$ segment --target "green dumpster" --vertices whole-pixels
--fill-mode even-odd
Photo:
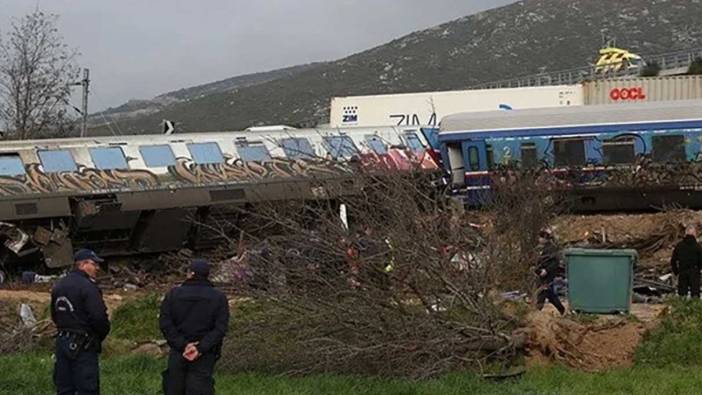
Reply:
[[[569,249],[564,252],[566,260],[566,266],[568,282],[568,299],[571,310],[588,313],[606,313],[629,312],[631,303],[634,269],[638,256],[637,252],[631,249],[611,250],[579,249]]]

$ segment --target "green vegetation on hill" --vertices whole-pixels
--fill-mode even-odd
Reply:
[[[580,67],[592,63],[601,44],[602,31],[617,39],[618,45],[644,55],[702,46],[702,26],[697,17],[702,14],[702,2],[685,0],[632,0],[610,1],[575,0],[525,0],[511,5],[456,20],[427,30],[416,32],[383,45],[334,62],[325,63],[301,72],[283,76],[267,82],[231,91],[214,93],[166,107],[160,112],[120,123],[121,131],[130,133],[159,132],[161,119],[175,120],[180,131],[238,130],[257,124],[285,124],[307,126],[327,120],[330,97],[337,96],[461,89],[485,82],[550,71]]]

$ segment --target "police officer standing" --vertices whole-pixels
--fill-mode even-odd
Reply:
[[[216,361],[219,359],[223,340],[228,327],[229,315],[229,308],[226,296],[212,285],[208,279],[210,268],[206,260],[196,259],[190,265],[186,280],[181,285],[171,289],[162,302],[160,312],[160,327],[171,349],[168,360],[168,368],[163,374],[163,390],[166,395],[205,395],[214,394],[214,385],[213,372]]]
[[[51,317],[57,328],[58,332],[56,340],[54,382],[59,395],[80,395],[99,394],[99,357],[102,342],[110,331],[110,324],[101,291],[97,286],[95,278],[99,270],[99,263],[104,262],[92,250],[82,249],[74,254],[75,268],[68,275],[55,284],[52,290],[51,301]]]
[[[672,272],[678,277],[678,296],[687,296],[689,291],[693,298],[700,298],[700,271],[702,267],[702,249],[697,242],[696,237],[697,234],[695,226],[687,227],[684,238],[675,246],[671,259]]]

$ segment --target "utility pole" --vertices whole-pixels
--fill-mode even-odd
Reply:
[[[89,84],[90,83],[89,76],[89,69],[85,68],[83,70],[83,80],[79,83],[83,86],[82,107],[82,114],[81,137],[85,137],[87,133],[88,106],[88,102]]]
[[[83,90],[82,101],[82,107],[79,111],[76,107],[71,105],[76,111],[81,113],[82,117],[80,137],[85,137],[87,133],[88,104],[89,82],[90,84],[89,75],[89,69],[85,68],[83,70],[83,79],[79,81],[69,84],[71,86],[82,86]],[[71,104],[67,102],[66,104]]]

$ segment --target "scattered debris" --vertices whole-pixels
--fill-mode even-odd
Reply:
[[[40,275],[34,272],[28,271],[24,271],[26,272],[22,272],[21,279],[23,284],[42,283],[48,283],[52,282],[57,279],[63,277],[60,275]]]
[[[138,354],[150,356],[158,358],[162,357],[168,354],[169,348],[165,341],[161,340],[157,340],[155,341],[151,341],[144,343],[139,344],[138,346],[131,351],[134,354]]]
[[[29,236],[24,232],[22,230],[11,224],[3,222],[0,222],[0,235],[6,238],[4,245],[6,248],[16,254],[26,245],[29,240]]]
[[[34,328],[37,324],[37,320],[33,312],[31,307],[26,303],[22,303],[20,307],[20,317],[25,328]]]

